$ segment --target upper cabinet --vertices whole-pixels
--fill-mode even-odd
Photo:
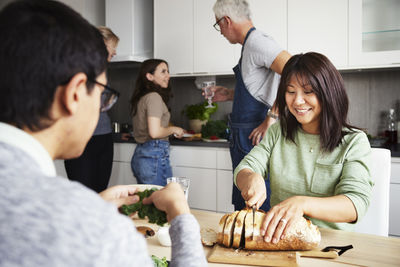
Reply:
[[[400,65],[400,0],[350,0],[349,3],[349,64],[351,66],[387,66]]]
[[[171,75],[196,75],[219,74],[233,74],[232,68],[236,65],[239,60],[241,51],[241,45],[237,44],[231,45],[229,41],[213,28],[215,21],[214,13],[212,8],[216,0],[154,0],[154,56],[165,59],[169,64]],[[268,0],[249,0],[252,13],[252,18],[255,26],[273,37],[285,50],[287,46],[287,29],[286,1]],[[172,16],[172,10],[180,10],[180,16]]]
[[[276,40],[278,44],[292,54],[303,53],[313,51],[326,55],[338,69],[353,69],[377,67],[400,66],[400,0],[395,0],[249,0],[252,16],[252,20],[256,28],[266,33]],[[154,0],[154,56],[165,59],[170,63],[171,74],[178,75],[233,74],[232,69],[237,63],[240,57],[241,45],[237,44],[232,45],[218,32],[211,26],[216,22],[212,8],[216,0]],[[180,16],[173,16],[175,10],[179,10]]]
[[[154,0],[154,57],[166,60],[169,64],[169,69],[171,74],[188,74],[193,72],[193,27],[193,0]],[[175,15],[179,9],[179,16]]]
[[[303,53],[311,51],[322,53],[328,57],[337,68],[346,67],[348,60],[347,54],[348,32],[348,0],[288,0],[288,51],[292,54]]]

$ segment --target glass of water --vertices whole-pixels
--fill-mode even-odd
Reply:
[[[207,81],[202,83],[202,87],[204,91],[205,97],[206,97],[208,101],[208,106],[207,104],[206,108],[213,108],[214,106],[212,104],[212,99],[214,95],[214,93],[211,89],[211,87],[215,86],[215,81]]]
[[[186,199],[188,199],[188,193],[190,182],[189,178],[183,177],[168,177],[167,180],[167,184],[172,183],[170,182],[175,182],[181,185],[182,188],[185,194]]]

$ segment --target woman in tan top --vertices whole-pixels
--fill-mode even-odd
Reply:
[[[147,184],[166,185],[166,178],[172,176],[172,172],[169,159],[169,144],[168,137],[172,134],[181,139],[184,131],[181,127],[169,126],[170,114],[167,106],[171,93],[171,89],[169,85],[170,76],[167,62],[160,59],[149,59],[142,63],[136,83],[135,90],[131,98],[131,114],[133,118],[133,132],[137,145],[131,161],[131,167],[134,175],[140,184]]]

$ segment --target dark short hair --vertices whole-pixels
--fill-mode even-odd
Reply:
[[[168,66],[168,64],[165,60],[161,59],[149,59],[144,61],[141,65],[138,76],[136,82],[134,91],[131,97],[130,102],[131,115],[134,116],[136,113],[139,100],[145,95],[151,92],[155,92],[159,94],[162,98],[165,104],[168,105],[169,100],[172,96],[170,85],[169,83],[167,88],[162,88],[158,85],[153,82],[148,80],[146,76],[147,73],[154,74],[155,70],[159,64],[164,63]]]
[[[93,89],[94,81],[96,77],[105,71],[107,64],[107,52],[102,36],[99,31],[76,12],[60,2],[47,0],[21,0],[12,2],[0,11],[0,30],[1,34],[0,49],[0,121],[12,124],[20,128],[27,127],[33,131],[45,129],[54,123],[49,113],[57,87],[66,84],[76,74],[80,72],[85,73],[88,78],[87,86],[89,91]]]
[[[294,135],[301,125],[290,112],[287,107],[285,99],[285,93],[292,77],[296,77],[299,82],[310,85],[318,99],[321,106],[320,125],[320,138],[322,150],[329,152],[334,150],[342,141],[343,136],[357,127],[349,125],[347,121],[349,102],[342,77],[334,66],[327,57],[321,54],[313,52],[305,53],[292,56],[286,64],[282,72],[280,83],[278,89],[277,97],[276,101],[279,112],[282,134],[287,138],[294,142]]]

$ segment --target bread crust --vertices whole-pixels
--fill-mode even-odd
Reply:
[[[220,219],[217,235],[217,242],[218,244],[222,244],[223,242],[224,233],[224,229],[226,222],[227,219],[230,214],[226,214]]]
[[[236,219],[233,232],[233,238],[232,247],[237,248],[239,248],[241,239],[242,237],[242,231],[245,224],[245,219],[249,211],[248,209],[244,209],[240,211],[237,216]]]
[[[223,245],[227,247],[230,247],[232,243],[232,236],[234,228],[234,225],[236,217],[239,212],[240,211],[235,211],[235,212],[231,214],[227,217],[224,229],[223,241]]]
[[[252,210],[245,209],[240,212],[237,211],[230,215],[224,215],[221,219],[220,224],[221,226],[221,221],[226,220],[225,228],[222,233],[223,237],[216,242],[230,248],[231,246],[238,249],[243,233],[245,242],[245,249],[252,250],[310,250],[318,247],[321,239],[320,233],[317,227],[311,223],[311,221],[302,217],[297,220],[286,235],[284,239],[279,240],[279,242],[275,244],[271,242],[265,242],[260,232],[260,229],[266,215],[263,211],[256,211],[254,222],[254,232],[253,229],[253,221]],[[242,219],[244,222],[245,233],[242,232],[243,223],[241,223]],[[231,245],[230,241],[233,232],[233,241]]]
[[[245,233],[245,248],[251,250],[310,250],[314,248],[318,247],[319,243],[321,239],[320,233],[317,227],[308,220],[303,217],[299,218],[287,233],[284,239],[279,240],[276,244],[269,242],[265,242],[260,232],[262,222],[263,222],[266,215],[265,213],[259,212],[257,210],[255,217],[254,234],[251,228],[246,227],[245,231],[249,231],[249,233]]]

